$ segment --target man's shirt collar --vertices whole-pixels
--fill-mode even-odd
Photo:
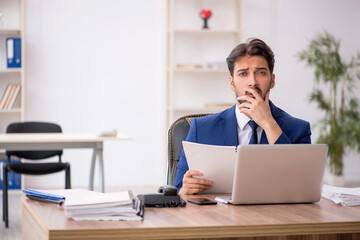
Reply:
[[[238,126],[240,129],[242,131],[247,123],[252,119],[250,118],[244,114],[240,112],[240,111],[237,105],[236,105],[235,109],[235,113]]]

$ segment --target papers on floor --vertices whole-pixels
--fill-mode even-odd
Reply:
[[[111,220],[118,221],[116,220],[136,221],[142,219],[144,209],[138,199],[134,200],[131,191],[125,191],[109,193],[102,193],[81,189],[67,189],[63,190],[38,190],[47,193],[65,196],[65,201],[63,205],[66,215],[75,220]]]
[[[360,188],[347,188],[332,186],[324,184],[323,186],[322,193],[322,197],[326,199],[330,200],[337,204],[339,204],[345,206],[356,206],[360,205]]]

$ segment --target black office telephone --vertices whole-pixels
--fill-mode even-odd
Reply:
[[[186,202],[177,194],[177,188],[173,186],[169,185],[164,185],[166,186],[162,186],[158,189],[158,193],[144,194],[140,194],[137,196],[143,203],[146,207],[182,207],[186,206]]]

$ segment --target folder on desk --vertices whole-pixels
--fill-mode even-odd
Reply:
[[[40,191],[28,188],[29,189],[24,189],[23,191],[26,195],[33,196],[40,198],[53,200],[60,201],[65,201],[65,197],[60,195],[50,193],[42,191]]]
[[[19,38],[7,38],[6,41],[6,49],[7,63],[7,67],[10,68],[20,68],[21,66],[21,39]]]

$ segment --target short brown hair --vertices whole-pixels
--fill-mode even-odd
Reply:
[[[274,54],[268,45],[263,41],[259,39],[253,38],[249,38],[246,43],[242,43],[238,45],[234,48],[226,59],[229,71],[230,71],[230,74],[233,78],[234,65],[237,60],[242,57],[247,55],[252,56],[261,56],[265,58],[268,64],[271,75],[273,72],[275,60],[274,58]]]

